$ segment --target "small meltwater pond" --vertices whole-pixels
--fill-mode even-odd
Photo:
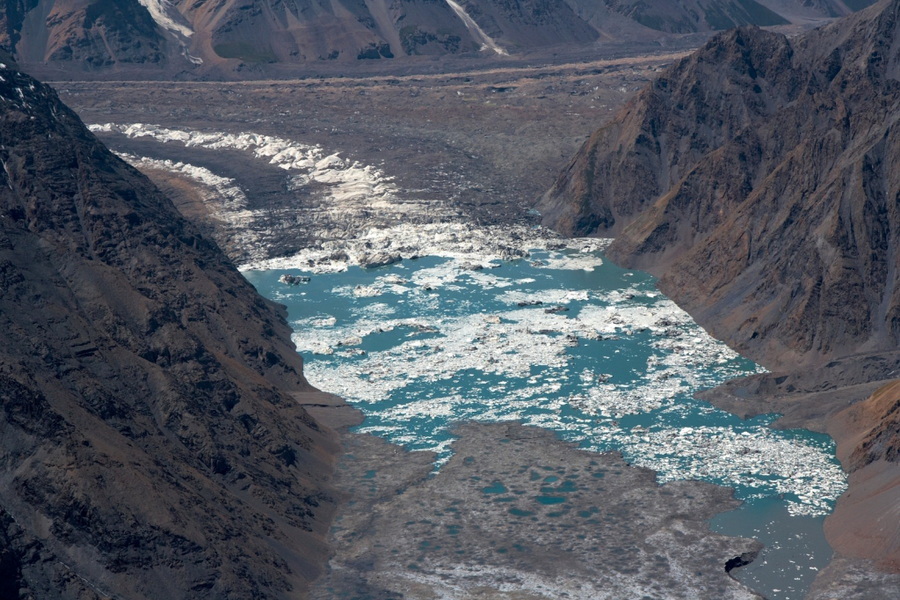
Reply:
[[[533,251],[528,258],[505,262],[432,256],[371,270],[352,267],[341,273],[316,274],[295,270],[248,271],[244,273],[263,295],[286,305],[308,381],[319,388],[342,396],[367,414],[360,429],[411,449],[436,451],[439,465],[448,458],[453,423],[469,420],[514,420],[551,430],[591,451],[619,450],[629,462],[656,470],[660,481],[699,479],[733,487],[745,504],[736,511],[718,516],[711,525],[721,533],[759,538],[768,547],[756,562],[733,573],[769,598],[801,598],[817,573],[832,557],[821,531],[821,521],[847,486],[829,437],[802,430],[780,431],[767,427],[774,415],[743,420],[692,398],[694,392],[760,369],[708,335],[691,318],[657,290],[652,276],[604,262],[600,252]],[[566,487],[548,477],[540,504],[565,504]],[[310,276],[309,282],[290,287],[278,281],[285,273]],[[485,481],[484,494],[505,494],[502,481]]]

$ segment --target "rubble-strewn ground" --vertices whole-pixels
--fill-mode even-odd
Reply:
[[[298,171],[291,171],[247,151],[159,141],[159,137],[127,137],[117,128],[97,131],[99,136],[116,151],[157,160],[145,170],[190,213],[200,213],[197,201],[208,194],[203,185],[186,186],[183,169],[177,177],[158,161],[182,162],[235,182],[247,197],[247,210],[256,212],[253,227],[262,234],[258,244],[269,257],[289,254],[326,236],[339,237],[362,221],[387,220],[384,224],[446,220],[496,224],[525,220],[527,208],[551,183],[588,134],[678,54],[664,54],[653,56],[582,60],[563,64],[503,65],[466,72],[366,77],[319,77],[288,81],[230,83],[130,82],[58,83],[61,97],[89,123],[150,124],[187,132],[254,133],[301,145],[319,146],[322,158],[337,153],[347,166],[357,163],[378,171],[392,187],[390,201],[403,210],[361,210],[351,202],[334,202],[330,184],[320,179],[296,186]],[[236,260],[247,260],[239,240],[218,238],[220,243]]]
[[[699,482],[673,482],[660,487],[652,471],[629,466],[617,455],[580,451],[544,430],[505,423],[460,425],[453,458],[431,477],[431,453],[409,453],[371,436],[347,434],[337,484],[352,495],[335,520],[332,537],[336,552],[328,573],[313,590],[313,598],[480,598],[513,599],[683,598],[750,599],[759,597],[728,576],[724,564],[733,557],[754,555],[759,548],[758,542],[710,534],[706,519],[734,503],[728,489]]]

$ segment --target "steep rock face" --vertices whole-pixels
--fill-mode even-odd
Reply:
[[[704,49],[675,65],[632,100],[615,119],[594,133],[540,204],[546,223],[565,233],[581,235],[599,233],[616,234],[654,199],[668,191],[710,151],[719,147],[747,126],[751,118],[766,118],[779,106],[791,101],[796,83],[791,66],[792,49],[784,37],[760,31],[738,30],[710,42]],[[754,88],[762,83],[766,85],[766,97]]]
[[[773,366],[796,362],[815,362],[837,356],[892,349],[900,342],[900,288],[896,266],[900,244],[900,179],[891,163],[900,150],[897,123],[900,82],[896,81],[899,2],[882,2],[876,7],[794,40],[750,28],[726,33],[670,69],[590,139],[540,204],[547,224],[569,234],[617,235],[610,255],[625,263],[665,274],[659,285],[715,334],[762,363]]]
[[[4,24],[0,45],[14,52],[23,64],[51,62],[90,68],[151,63],[178,69],[234,63],[261,64],[311,61],[391,59],[409,55],[479,52],[485,43],[476,23],[512,48],[531,48],[547,45],[593,42],[598,36],[595,28],[579,18],[563,0],[517,1],[482,0],[463,4],[475,20],[468,24],[446,0],[339,0],[332,2],[317,0],[181,0],[169,3],[158,0],[64,0],[17,0],[0,6],[0,19]]]
[[[6,597],[102,598],[296,597],[318,570],[331,503],[326,485],[334,442],[286,393],[308,389],[281,310],[258,296],[214,244],[201,237],[149,181],[105,149],[46,85],[5,67],[0,70],[0,402],[0,568]]]
[[[599,37],[597,29],[577,15],[569,3],[563,0],[471,0],[460,3],[485,32],[493,37],[510,50],[525,49],[550,45],[591,43]]]
[[[230,2],[202,2],[183,0],[175,5],[197,34],[192,51],[200,55],[256,61],[294,62],[301,60],[391,59],[409,55],[471,53],[485,49],[485,35],[507,52],[551,45],[591,43],[599,36],[595,27],[580,18],[565,0],[470,0],[456,3],[463,12],[463,16],[446,0],[343,0],[339,2],[321,2],[317,0],[257,0],[251,4]]]
[[[900,153],[900,0],[884,0],[873,7],[792,40],[751,28],[724,33],[664,73],[587,142],[550,191],[538,202],[546,224],[570,234],[615,235],[609,254],[618,262],[660,274],[660,287],[714,335],[778,373],[761,377],[767,389],[735,389],[723,404],[739,411],[790,413],[795,425],[809,424],[827,430],[838,442],[838,455],[848,472],[850,487],[826,522],[826,533],[839,557],[816,584],[813,596],[855,598],[895,597],[896,575],[867,576],[874,567],[900,573],[900,531],[896,512],[900,495],[900,426],[896,382],[842,413],[867,384],[897,377],[895,355],[900,339],[900,176],[893,164]]]
[[[794,23],[803,19],[826,17],[839,17],[846,16],[855,11],[861,10],[878,0],[759,0],[759,3],[773,11],[778,13]]]
[[[183,0],[174,5],[195,33],[192,42],[192,51],[207,60],[236,59],[250,63],[273,62],[294,62],[308,60],[327,60],[388,59],[401,54],[402,42],[396,22],[398,11],[383,0],[341,0],[337,2],[325,2],[318,0],[257,0],[253,2],[202,2]],[[432,2],[421,15],[428,24],[442,19],[451,25],[444,33],[445,51],[473,50],[472,45],[463,42],[467,37],[465,30],[445,3]],[[424,42],[439,42],[434,27],[421,26],[421,35],[434,37]]]

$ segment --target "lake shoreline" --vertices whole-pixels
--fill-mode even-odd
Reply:
[[[313,584],[311,597],[323,600],[336,597],[428,597],[432,594],[458,592],[469,598],[509,597],[554,598],[562,591],[574,598],[594,598],[598,590],[666,597],[763,598],[731,577],[724,567],[730,561],[753,558],[762,547],[757,541],[714,534],[708,527],[710,517],[739,506],[730,489],[707,483],[687,481],[658,485],[654,471],[628,465],[617,452],[595,453],[581,450],[546,430],[514,423],[465,423],[455,427],[454,457],[435,474],[433,468],[434,453],[406,450],[374,435],[353,433],[349,429],[354,420],[341,406],[308,407],[314,417],[339,431],[344,453],[338,461],[334,484],[342,495],[327,542],[334,551],[325,574]],[[604,582],[601,587],[587,587],[587,582]],[[692,572],[689,582],[680,575]]]
[[[807,597],[811,600],[827,600],[834,597],[890,600],[900,595],[900,568],[897,557],[896,530],[883,527],[878,519],[861,516],[890,514],[891,508],[900,505],[900,487],[893,483],[900,480],[900,463],[879,460],[860,466],[854,455],[860,440],[871,427],[856,415],[861,411],[866,411],[879,395],[896,397],[900,385],[888,376],[900,369],[900,353],[849,358],[833,361],[827,367],[792,373],[769,373],[734,379],[715,388],[698,393],[697,397],[744,418],[776,411],[781,416],[772,427],[799,428],[826,433],[836,441],[838,458],[848,475],[848,488],[838,499],[834,510],[825,519],[824,532],[835,553],[830,564],[818,574]]]
[[[434,477],[440,478],[448,476],[442,474],[447,465],[443,465],[437,475],[433,473],[435,454],[427,452],[410,452],[398,446],[394,446],[385,441],[378,438],[369,439],[362,434],[348,432],[347,428],[357,425],[362,415],[353,409],[344,409],[335,423],[335,409],[331,405],[341,403],[332,396],[330,401],[324,402],[319,398],[312,401],[303,401],[304,406],[312,413],[314,417],[334,427],[343,428],[342,439],[345,445],[349,450],[339,462],[337,480],[337,486],[346,497],[338,511],[330,542],[336,553],[332,560],[333,566],[331,570],[332,575],[326,575],[326,579],[330,578],[327,585],[334,589],[335,585],[342,586],[351,585],[345,591],[350,590],[358,594],[360,589],[353,588],[370,578],[366,574],[366,569],[373,568],[371,576],[376,583],[378,579],[376,570],[384,568],[384,561],[391,558],[374,551],[375,543],[366,532],[370,528],[370,524],[353,524],[354,519],[353,514],[360,511],[366,514],[379,511],[391,513],[397,512],[390,506],[399,501],[397,495],[406,498],[415,497],[419,506],[429,503],[423,490],[428,485],[426,481]],[[394,267],[384,267],[373,272],[371,276],[376,279],[376,283],[363,284],[357,283],[354,277],[348,280],[352,282],[347,289],[353,291],[353,296],[365,298],[371,296],[378,298],[383,294],[392,291],[397,291],[395,286],[402,285],[412,285],[412,283],[403,283],[404,278],[409,278],[427,287],[435,284],[430,281],[419,281],[408,274],[401,275],[394,273]],[[394,486],[389,493],[382,494],[380,499],[359,499],[361,488],[363,496],[369,496],[370,487],[376,482],[371,481],[383,466],[386,460],[385,456],[392,456],[391,452],[384,449],[389,447],[395,448],[392,452],[399,452],[398,456],[391,459],[397,462],[397,467],[392,467],[404,473],[393,476],[403,485],[393,482],[384,484]],[[313,335],[321,347],[314,353],[324,353],[326,358],[330,352],[326,346],[331,346],[336,353],[359,352],[356,348],[361,348],[359,340],[345,339],[347,333],[338,328],[338,332],[329,332],[335,325],[330,321],[326,319],[330,324],[326,326],[329,333],[325,334],[325,330]],[[724,512],[732,510],[740,504],[733,499],[733,492],[723,487],[727,492],[724,497],[703,495],[707,492],[701,492],[700,496],[714,498],[713,506],[709,508],[708,513],[702,521],[702,535],[698,535],[698,539],[705,539],[708,535],[712,539],[716,539],[720,536],[710,530],[709,519]],[[716,572],[716,579],[720,576],[731,578],[725,571],[725,565],[731,560],[733,564],[743,562],[748,562],[759,550],[760,544],[754,543],[753,548],[743,547],[737,554],[729,555],[730,550],[720,555],[707,556],[707,560],[712,560],[718,564],[721,573]],[[498,440],[501,436],[495,436],[491,441],[485,441],[485,436],[475,435],[475,439],[481,439],[480,446],[476,443],[478,453],[486,457],[487,464],[486,471],[498,473],[499,469],[494,466],[489,466],[491,462],[502,462],[502,458],[494,455],[505,448]],[[307,288],[312,283],[306,282],[302,285],[296,286],[288,286],[284,283],[278,284],[272,290],[283,290],[276,293],[276,298],[280,301],[286,301],[285,297],[277,298],[281,294],[297,293],[306,294],[316,292],[313,288]],[[349,583],[347,579],[348,568],[345,564],[349,557],[356,556],[358,561],[360,552],[366,554],[365,564],[371,565],[365,569],[359,568],[352,578],[355,583]],[[660,490],[665,490],[669,484],[659,485],[655,471],[629,466],[628,469],[633,469],[637,471],[646,471],[651,474],[652,485],[648,485],[640,495],[652,495]],[[667,509],[659,506],[662,522],[682,518],[684,511],[677,508]],[[574,457],[586,451],[577,449],[570,443],[564,441],[551,431],[544,431],[560,444],[567,447]],[[449,459],[449,464],[455,462],[457,453],[456,448],[459,443],[468,448],[472,448],[470,440],[457,439],[452,442],[453,454]],[[316,377],[320,367],[310,369],[309,362],[307,366],[308,376],[312,376],[314,384],[321,385],[330,390],[334,387],[328,383],[319,382]],[[513,426],[508,422],[480,425],[462,426],[463,430],[471,432],[467,427],[484,428],[489,431],[492,426]],[[540,254],[527,259],[536,264],[557,260]],[[503,519],[499,519],[496,523],[490,524],[485,523],[484,528],[500,531],[503,527]],[[712,485],[694,480],[689,482],[679,482],[675,485],[695,485],[705,489]],[[434,270],[430,263],[423,265],[416,260],[414,269],[425,269]],[[577,518],[567,525],[574,530],[583,525]],[[567,256],[569,267],[573,266],[578,254],[577,250],[574,255]],[[586,562],[604,564],[610,561],[594,557]],[[711,593],[699,592],[695,589],[693,593],[700,593],[699,597],[717,597]],[[328,272],[318,274],[310,273],[312,279],[329,276]],[[524,514],[533,512],[527,507],[513,507]],[[520,304],[520,311],[523,303],[528,308],[529,298],[520,299],[516,297]],[[643,543],[639,539],[630,543],[637,549]],[[503,277],[509,278],[511,273],[505,273],[505,269],[499,269],[495,273],[503,273]],[[394,529],[398,527],[397,523],[392,522],[382,525]],[[439,539],[433,537],[429,543],[442,546]],[[570,463],[574,460],[570,457],[560,461],[560,465]],[[667,327],[671,328],[674,323],[670,317],[666,318]],[[328,286],[338,285],[340,289],[347,287],[347,283],[341,285],[336,282]],[[534,307],[536,312],[545,313],[545,309],[538,307]],[[322,360],[322,356],[316,356],[313,362],[318,362]],[[533,489],[530,494],[535,497],[540,496]],[[378,594],[386,593],[384,589],[378,587]],[[275,278],[280,271],[273,271],[274,275],[267,276]],[[519,424],[514,426],[525,429],[532,429]],[[550,307],[554,310],[560,310],[561,305]],[[628,325],[628,329],[641,327],[637,325]],[[600,455],[591,451],[590,455],[595,458]],[[250,280],[259,281],[258,276],[254,275]],[[335,577],[342,578],[343,583],[334,580]],[[356,533],[347,533],[356,526]],[[494,452],[486,451],[488,447],[493,447]],[[564,321],[568,321],[574,317],[566,316]],[[402,468],[404,465],[410,467],[405,472]],[[382,326],[372,323],[380,331]],[[342,321],[346,316],[338,317],[338,321]],[[638,499],[636,503],[641,504],[644,500]],[[295,328],[300,324],[293,320]],[[600,527],[605,527],[607,523],[600,523]],[[391,537],[395,537],[399,533],[395,531]],[[708,585],[710,581],[700,578],[707,583],[703,585]],[[498,322],[504,321],[507,317],[502,317]],[[642,427],[637,427],[635,431],[641,431]],[[418,563],[413,559],[409,564]],[[357,334],[365,338],[367,334]],[[333,575],[336,570],[341,575]],[[445,284],[452,280],[444,279]],[[351,467],[346,466],[348,462],[352,463]],[[386,296],[381,302],[388,301]],[[729,538],[734,541],[741,538]],[[578,313],[567,313],[576,316]],[[392,568],[396,571],[396,563]],[[669,315],[664,310],[662,314]],[[696,491],[690,493],[696,496]],[[347,526],[348,518],[351,524]],[[797,596],[782,596],[792,598]],[[624,507],[616,510],[623,511]],[[629,282],[633,276],[629,275]],[[374,565],[381,565],[377,569]],[[322,320],[316,317],[317,322]],[[680,444],[682,441],[675,438]],[[593,524],[592,529],[598,526]],[[611,454],[619,456],[616,452]],[[300,330],[305,329],[300,325]],[[632,423],[629,427],[636,426]],[[578,513],[578,508],[573,510]],[[364,271],[360,271],[361,277]],[[470,277],[469,274],[462,277]],[[680,554],[690,553],[686,551]],[[320,597],[328,597],[326,594]],[[586,279],[583,283],[588,284]],[[601,338],[608,334],[604,333]],[[485,512],[482,507],[481,512]],[[745,557],[739,560],[741,556]]]

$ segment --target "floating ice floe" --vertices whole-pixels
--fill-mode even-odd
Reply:
[[[773,430],[762,423],[735,428],[707,423],[691,427],[645,424],[624,426],[618,422],[656,414],[675,423],[715,409],[690,399],[692,392],[753,371],[753,367],[721,343],[711,338],[642,274],[623,274],[621,287],[612,290],[547,287],[559,278],[547,279],[548,269],[522,261],[502,268],[473,271],[462,265],[474,257],[447,251],[453,258],[421,265],[413,262],[352,279],[354,286],[336,284],[326,304],[347,302],[341,318],[319,313],[294,321],[294,341],[301,353],[321,353],[306,363],[306,375],[314,384],[350,399],[368,415],[362,430],[439,454],[438,464],[448,459],[450,423],[465,420],[514,420],[551,429],[591,450],[619,449],[630,462],[657,470],[661,481],[697,478],[740,487],[745,496],[783,494],[792,514],[823,514],[845,487],[845,479],[828,446]],[[536,260],[548,262],[559,254],[579,261],[578,250],[535,251]],[[350,354],[346,340],[352,340],[360,353]]]
[[[527,258],[532,250],[554,250],[546,261],[558,261],[571,266],[562,268],[592,269],[602,264],[602,259],[594,254],[589,254],[590,250],[606,248],[610,240],[592,238],[564,239],[554,232],[540,227],[512,226],[474,227],[470,224],[453,222],[434,222],[421,224],[402,223],[387,227],[371,227],[360,232],[356,237],[322,242],[291,256],[252,262],[242,266],[243,270],[302,269],[314,273],[341,272],[350,266],[362,264],[366,256],[378,252],[410,259],[426,256],[436,256],[456,259],[453,277],[461,276],[457,271],[469,271],[476,273],[498,266],[498,261]],[[576,250],[580,255],[572,257],[561,250]]]
[[[602,259],[593,254],[582,254],[575,256],[559,255],[549,258],[534,266],[545,269],[566,270],[579,270],[592,271],[602,265]]]
[[[741,431],[726,427],[699,426],[676,429],[660,429],[627,436],[614,432],[608,435],[622,445],[622,452],[636,464],[657,470],[661,482],[679,479],[697,479],[712,480],[729,486],[759,487],[765,490],[764,496],[774,493],[786,496],[788,511],[793,515],[821,515],[830,512],[833,501],[846,490],[846,480],[841,467],[833,460],[829,460],[822,447],[797,439],[792,439],[767,427]],[[765,479],[765,487],[753,484],[756,478]]]

